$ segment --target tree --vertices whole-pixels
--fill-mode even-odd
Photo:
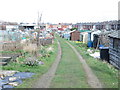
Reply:
[[[70,31],[76,30],[79,28],[75,28],[75,27],[69,30],[72,30]]]

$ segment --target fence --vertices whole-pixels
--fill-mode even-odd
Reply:
[[[0,47],[1,50],[0,51],[14,51],[22,49],[22,44],[21,46],[20,42],[8,42],[4,43],[0,44],[1,49]]]
[[[49,39],[40,39],[40,44],[44,46],[44,45],[48,45],[53,43],[53,39],[51,38]]]

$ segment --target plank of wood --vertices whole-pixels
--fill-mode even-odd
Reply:
[[[0,60],[2,58],[3,59],[4,58],[9,59],[7,58],[12,58],[10,57],[0,57]]]
[[[8,63],[6,62],[0,62],[0,65],[6,65]]]

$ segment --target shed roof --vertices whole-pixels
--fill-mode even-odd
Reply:
[[[65,29],[61,28],[58,28],[58,30],[63,31]]]
[[[79,31],[75,30],[74,30],[69,33],[72,33],[76,32],[81,33]]]
[[[100,35],[101,33],[101,31],[99,30],[95,31],[93,31],[92,34]]]
[[[90,32],[92,30],[78,30],[81,32]]]
[[[115,31],[111,34],[109,34],[109,37],[118,38],[120,39],[120,30],[116,31]]]

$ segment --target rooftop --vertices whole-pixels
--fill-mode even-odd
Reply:
[[[120,30],[116,31],[113,32],[113,33],[109,35],[109,37],[118,38],[120,39]]]

